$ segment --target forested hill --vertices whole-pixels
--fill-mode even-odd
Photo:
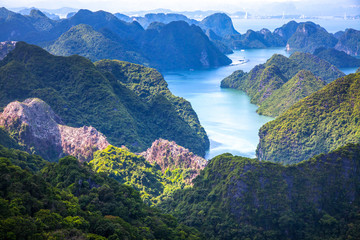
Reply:
[[[49,164],[37,156],[27,154],[18,150],[10,150],[0,146],[0,181],[2,186],[0,190],[0,208],[1,212],[0,225],[0,239],[7,239],[137,239],[202,239],[201,233],[197,230],[178,223],[176,219],[170,215],[163,214],[157,209],[149,207],[141,201],[139,193],[130,187],[119,183],[115,180],[102,174],[95,173],[87,163],[83,164],[79,163],[76,158],[70,156],[60,159],[58,163]]]
[[[212,159],[204,170],[194,182],[194,187],[176,192],[172,198],[161,205],[162,209],[173,214],[184,224],[198,228],[208,239],[265,239],[269,240],[302,239],[310,240],[317,239],[358,239],[360,235],[359,229],[360,193],[359,189],[360,177],[360,144],[351,144],[330,153],[319,155],[301,163],[289,166],[224,154],[218,156]]]
[[[22,101],[28,98],[36,97],[46,102],[62,120],[65,124],[73,127],[92,126],[107,136],[109,142],[116,146],[126,145],[130,149],[134,151],[142,151],[151,146],[152,142],[159,138],[172,140],[198,154],[203,156],[209,145],[209,141],[205,132],[200,124],[196,114],[187,101],[171,94],[161,74],[155,70],[138,65],[116,61],[108,63],[125,73],[125,75],[114,75],[110,72],[106,72],[104,67],[99,69],[87,59],[79,56],[63,57],[54,56],[39,47],[19,42],[16,47],[0,64],[0,105],[2,109],[9,103],[16,100]],[[127,84],[136,83],[136,90]],[[149,93],[145,96],[139,93],[140,90]],[[156,87],[159,83],[161,88]]]
[[[289,108],[294,103],[320,89],[327,83],[345,75],[341,71],[328,62],[308,53],[295,52],[288,58],[279,54],[274,54],[266,63],[255,66],[248,74],[240,70],[235,72],[221,81],[221,87],[228,88],[234,88],[246,92],[251,98],[251,102],[259,105],[258,113],[270,116],[277,116]]]
[[[163,70],[186,69],[203,69],[222,66],[230,64],[231,60],[218,50],[199,27],[187,23],[183,21],[173,22],[156,29],[152,28],[144,30],[138,22],[127,23],[119,19],[113,14],[103,11],[92,12],[84,9],[80,10],[70,18],[59,20],[52,20],[37,10],[33,10],[27,17],[1,7],[0,12],[0,26],[3,30],[0,34],[0,41],[8,40],[23,41],[45,47],[52,53],[64,56],[75,54],[87,57],[94,61],[105,59],[114,59],[133,62]]]
[[[316,92],[300,101],[274,120],[261,127],[259,131],[260,142],[257,149],[257,155],[260,160],[274,161],[288,164],[304,160],[316,154],[326,153],[348,143],[359,143],[360,130],[358,123],[360,116],[359,96],[360,78],[360,73],[355,73],[338,79]]]

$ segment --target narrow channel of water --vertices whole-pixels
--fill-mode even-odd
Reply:
[[[201,123],[204,127],[210,139],[210,149],[206,157],[208,159],[225,152],[229,152],[235,155],[254,157],[257,144],[258,144],[258,131],[261,126],[273,118],[258,115],[256,112],[257,106],[250,103],[249,97],[243,92],[232,89],[220,89],[220,81],[235,71],[240,69],[247,72],[251,70],[257,64],[263,63],[275,53],[279,53],[288,56],[283,48],[274,48],[270,49],[258,49],[241,51],[237,51],[228,56],[237,64],[240,60],[248,61],[246,63],[228,66],[215,69],[198,71],[180,71],[164,73],[165,80],[168,82],[170,90],[176,95],[183,97],[191,102],[192,106],[197,113]]]
[[[290,55],[282,48],[273,48],[269,49],[254,49],[242,51],[236,51],[232,54],[227,56],[232,59],[234,63],[244,62],[246,63],[232,65],[210,70],[182,71],[168,72],[164,73],[165,80],[168,82],[170,90],[176,95],[182,97],[190,101],[210,139],[210,149],[206,156],[209,159],[223,153],[229,152],[235,155],[239,155],[249,157],[255,157],[255,151],[259,140],[258,135],[258,131],[263,124],[274,119],[256,114],[257,106],[250,103],[250,99],[244,92],[232,89],[220,89],[220,81],[238,69],[248,72],[256,65],[266,62],[273,54],[278,53],[288,57]],[[355,72],[357,68],[347,68],[342,70],[347,74]]]

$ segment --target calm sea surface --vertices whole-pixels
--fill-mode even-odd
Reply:
[[[261,126],[273,118],[258,115],[256,112],[257,106],[250,103],[249,97],[243,92],[232,89],[221,89],[220,84],[221,80],[228,76],[236,70],[250,71],[254,66],[263,63],[274,54],[279,53],[289,57],[287,52],[282,48],[273,48],[271,49],[260,49],[237,51],[228,56],[233,60],[234,65],[219,68],[210,70],[194,71],[184,71],[168,72],[164,73],[165,80],[168,82],[170,90],[176,95],[183,97],[191,102],[192,106],[197,113],[201,123],[204,127],[210,139],[210,149],[206,157],[208,159],[225,152],[229,152],[235,155],[254,157],[257,144],[259,140],[258,135],[258,131]],[[235,28],[242,33],[249,29],[259,30],[264,27],[273,30],[290,20],[278,19],[262,20],[244,19],[234,19]],[[334,32],[351,27],[356,29],[360,29],[360,21],[356,20],[331,20],[315,19],[313,21],[323,26],[330,32]],[[357,68],[349,68],[347,69],[340,69],[347,74],[355,72]],[[238,64],[240,60],[248,61],[246,63]]]
[[[242,64],[228,66],[210,70],[198,71],[181,71],[164,73],[165,80],[168,82],[170,90],[176,95],[183,97],[191,102],[192,106],[197,113],[201,123],[204,127],[210,139],[210,149],[206,157],[209,159],[219,154],[227,152],[238,155],[250,157],[254,157],[257,144],[258,144],[258,131],[261,126],[273,118],[261,116],[256,113],[257,106],[250,103],[249,97],[244,93],[240,91],[232,89],[221,89],[220,84],[221,80],[228,76],[236,70],[250,71],[257,64],[263,63],[275,53],[287,54],[282,47],[273,49],[251,50],[237,51],[229,56],[235,63],[244,60],[249,62]]]

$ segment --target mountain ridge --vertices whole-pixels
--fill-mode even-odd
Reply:
[[[165,97],[159,91],[149,103],[142,97],[137,95],[114,77],[112,73],[101,71],[89,60],[80,56],[60,57],[54,56],[39,47],[19,42],[14,50],[10,52],[4,60],[0,62],[0,81],[2,92],[0,99],[0,104],[2,108],[11,101],[35,97],[42,99],[59,115],[66,124],[72,127],[80,127],[84,125],[91,125],[107,136],[109,142],[117,146],[127,145],[131,150],[145,150],[152,142],[160,137],[174,141],[200,155],[204,155],[209,145],[207,136],[190,104],[186,100],[173,96],[169,91]],[[152,73],[154,77],[151,82],[163,81],[162,75],[155,70],[130,63],[122,65],[124,67],[138,69],[141,74],[132,76],[139,81],[147,76],[146,73]],[[174,102],[179,102],[180,106],[175,107]],[[183,111],[178,113],[176,108]]]

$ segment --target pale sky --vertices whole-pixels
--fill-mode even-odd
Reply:
[[[60,0],[56,1],[52,0],[0,0],[0,5],[8,8],[21,7],[31,7],[53,9],[64,7],[83,8],[93,10],[105,10],[113,13],[118,12],[149,10],[160,8],[170,9],[176,11],[210,10],[214,10],[230,12],[249,10],[264,11],[273,11],[277,10],[282,11],[296,11],[294,10],[305,11],[313,7],[314,7],[313,11],[319,10],[324,11],[341,11],[348,8],[360,14],[360,0],[155,0],[71,0]]]

